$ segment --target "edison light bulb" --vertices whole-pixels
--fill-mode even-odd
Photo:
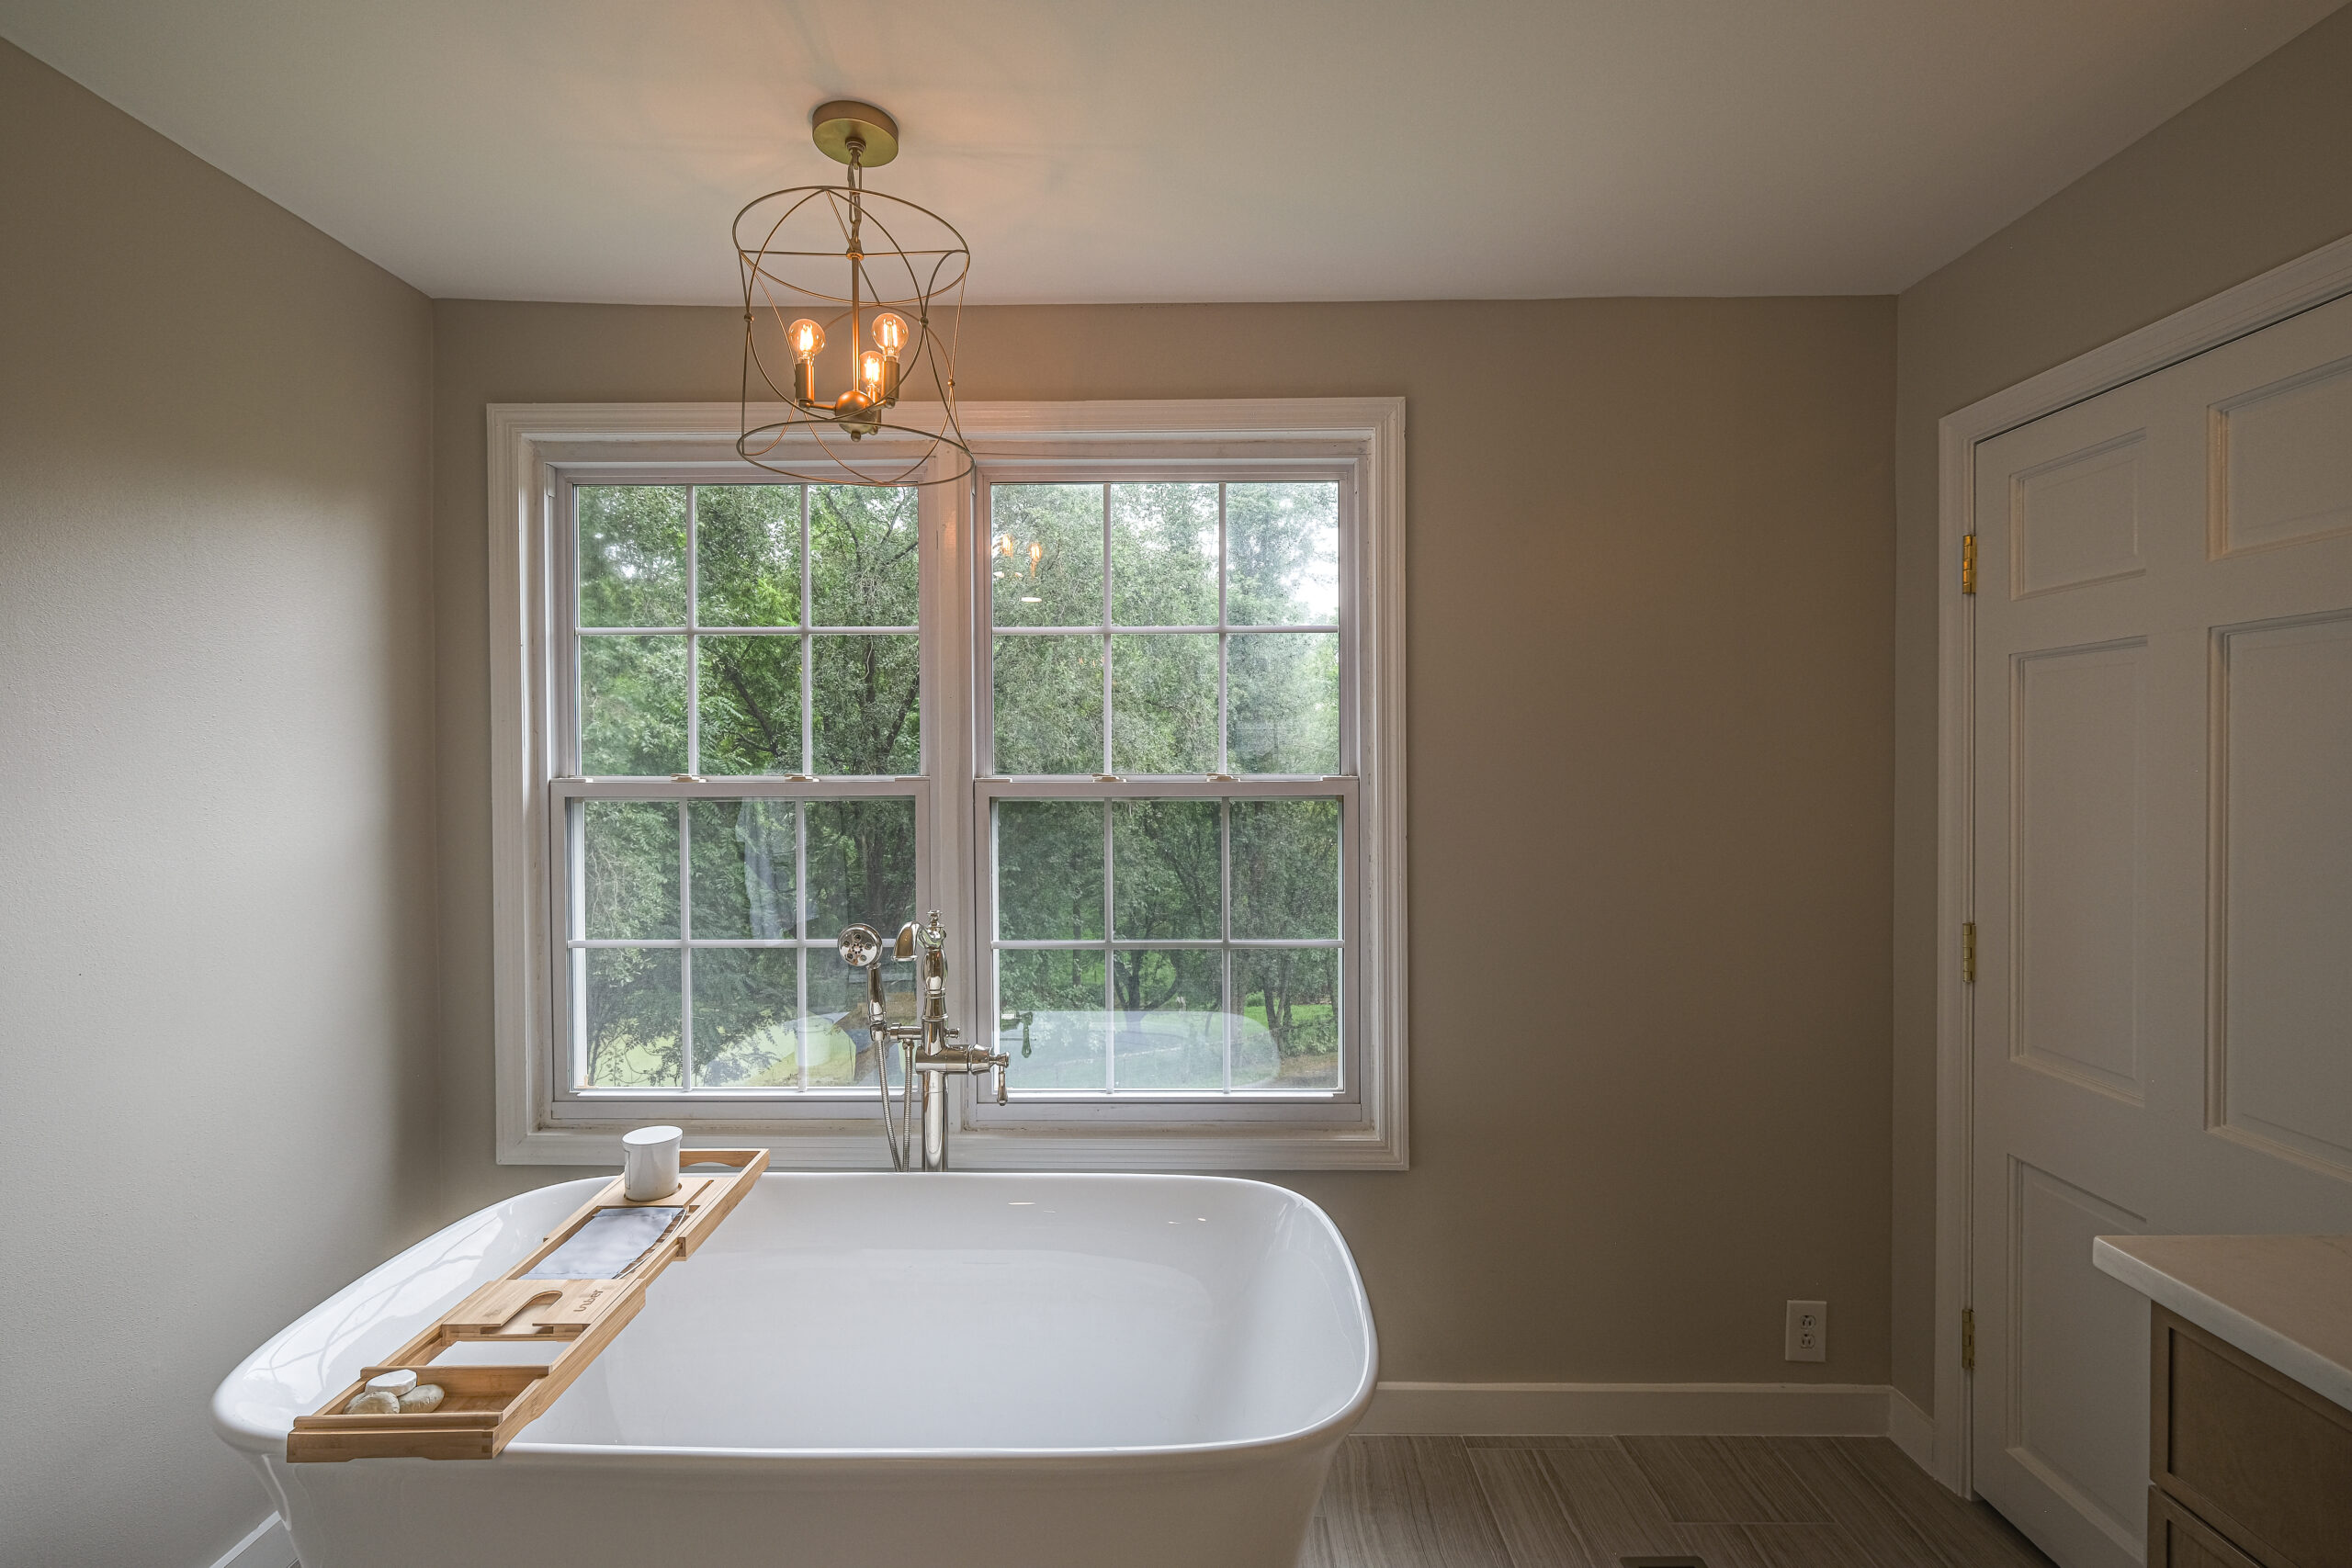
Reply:
[[[823,348],[825,339],[822,328],[814,321],[803,318],[794,321],[786,330],[786,338],[796,358],[793,378],[795,401],[805,407],[813,405],[816,400],[813,358]]]
[[[860,379],[868,389],[878,389],[883,379],[884,361],[883,355],[878,351],[868,350],[861,357]]]
[[[908,339],[909,328],[904,319],[896,313],[885,312],[875,318],[872,323],[872,335],[876,347],[892,359],[898,358]]]

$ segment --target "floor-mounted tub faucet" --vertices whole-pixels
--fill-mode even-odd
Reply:
[[[948,1114],[947,1076],[991,1074],[995,1102],[1007,1104],[1007,1055],[954,1043],[960,1032],[947,1023],[944,932],[940,913],[934,909],[921,927],[910,921],[899,930],[892,957],[918,962],[918,1014],[913,1026],[892,1025],[887,1021],[882,971],[882,939],[873,928],[856,923],[842,931],[837,946],[845,963],[866,971],[866,1032],[875,1048],[886,1136],[895,1168],[906,1169],[915,1158],[913,1120],[920,1118],[920,1169],[947,1169]],[[892,1121],[888,1044],[900,1047],[903,1081],[910,1101],[899,1124]]]

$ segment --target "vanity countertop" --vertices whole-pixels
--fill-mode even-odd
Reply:
[[[2352,1409],[2352,1235],[2110,1235],[2094,1239],[2094,1265],[2176,1314],[2342,1406]]]

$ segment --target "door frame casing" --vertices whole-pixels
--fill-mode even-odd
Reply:
[[[1973,995],[1960,975],[1963,924],[1973,918],[1974,620],[1972,603],[1959,590],[1962,539],[1973,528],[1976,506],[1974,447],[1981,442],[2351,293],[2352,234],[1943,417],[1939,423],[1939,704],[1936,1050],[1936,1138],[1932,1453],[1915,1456],[1946,1486],[1963,1496],[1973,1496],[1968,1375],[1961,1366],[1962,1314],[1973,1303],[1971,1173],[1973,1165]]]

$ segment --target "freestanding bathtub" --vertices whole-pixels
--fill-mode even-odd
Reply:
[[[289,1465],[284,1449],[291,1421],[524,1254],[601,1185],[594,1179],[553,1185],[479,1212],[375,1269],[271,1339],[224,1380],[213,1401],[217,1430],[253,1460],[290,1529],[304,1568],[557,1568],[787,1565],[802,1568],[1294,1568],[1334,1450],[1370,1401],[1377,1348],[1362,1282],[1338,1230],[1308,1200],[1265,1183],[1194,1176],[941,1174],[768,1175],[697,1254],[661,1276],[639,1314],[551,1408],[492,1461],[376,1460]],[[468,1359],[513,1361],[505,1347]]]

